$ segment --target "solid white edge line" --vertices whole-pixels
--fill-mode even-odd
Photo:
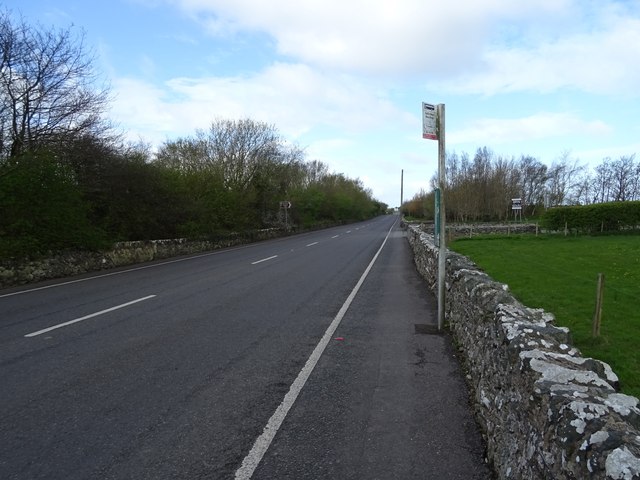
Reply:
[[[250,246],[245,245],[238,247],[225,249],[207,253],[156,263],[107,273],[74,280],[57,283],[50,285],[43,286],[0,295],[0,298],[8,297],[32,292],[42,290],[73,284],[111,276],[123,274],[136,271],[148,269],[171,264],[192,260],[209,256],[218,255],[229,252],[248,248]]]
[[[249,248],[253,245],[243,245],[238,247],[227,248],[220,250],[167,261],[155,263],[151,265],[146,265],[98,275],[95,275],[84,278],[52,284],[40,287],[31,288],[15,292],[0,295],[0,298],[14,296],[47,289],[55,288],[67,285],[84,282],[96,279],[132,272],[166,265],[176,263],[192,260],[209,256],[217,255],[229,252]],[[340,235],[337,235],[331,238],[336,238]]]
[[[24,335],[25,338],[34,337],[50,331],[70,325],[107,313],[144,301],[155,297],[157,295],[152,295],[135,300],[116,306],[76,319],[59,324],[34,332]]]
[[[251,450],[244,459],[241,466],[235,473],[235,480],[249,480],[265,454],[289,411],[293,405],[328,344],[369,273],[386,243],[396,223],[395,221],[387,234],[382,244],[332,322],[329,326],[282,401],[265,426],[262,433],[255,441]]]
[[[275,258],[279,256],[278,255],[274,255],[254,262],[251,262],[251,265],[255,265],[261,263]]]

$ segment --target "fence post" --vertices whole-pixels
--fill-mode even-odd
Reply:
[[[592,328],[592,337],[595,338],[600,335],[600,329],[602,316],[603,298],[604,291],[605,277],[603,273],[599,273],[598,276],[596,296],[596,304],[595,311],[593,319]]]

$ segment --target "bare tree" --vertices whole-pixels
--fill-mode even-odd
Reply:
[[[576,182],[575,197],[576,203],[580,205],[587,205],[593,203],[594,199],[594,183],[592,175],[587,171],[585,170],[578,178]]]
[[[578,180],[580,173],[584,170],[583,166],[579,165],[577,159],[571,159],[570,152],[566,151],[561,154],[559,159],[552,164],[548,171],[547,187],[548,195],[547,200],[548,206],[556,206],[571,203],[577,203],[576,194],[576,190],[579,185]]]
[[[23,20],[13,21],[9,12],[5,11],[0,13],[0,151],[4,157],[14,158],[25,151],[45,146],[52,142],[63,142],[78,135],[95,134],[106,128],[101,116],[109,100],[107,88],[96,88],[97,79],[93,67],[93,58],[85,49],[83,35],[74,35],[72,28],[55,31],[27,25]]]
[[[520,174],[520,195],[522,199],[524,209],[526,209],[528,214],[534,215],[537,207],[542,206],[544,202],[545,188],[548,176],[548,167],[537,159],[531,156],[526,155],[522,155],[518,163],[518,167]]]
[[[634,190],[637,182],[636,172],[636,168],[634,164],[635,154],[628,156],[621,156],[618,160],[614,161],[610,164],[611,170],[611,195],[613,201],[623,201],[632,200],[635,194]]]
[[[247,188],[256,174],[259,168],[267,162],[279,159],[282,142],[277,130],[274,126],[248,119],[240,120],[215,120],[205,134],[209,158],[221,165],[223,169],[225,186],[232,190],[241,191]]]
[[[313,184],[318,183],[325,177],[329,174],[329,167],[324,163],[318,160],[313,160],[306,163],[306,181],[305,185]]]
[[[603,159],[603,162],[595,168],[596,175],[593,180],[593,184],[594,198],[593,203],[601,203],[611,201],[612,175],[611,159],[607,157],[608,158]]]
[[[165,142],[156,153],[155,162],[160,165],[184,174],[201,172],[210,168],[212,163],[208,161],[206,141],[202,138],[180,138],[176,140]]]
[[[632,189],[633,193],[632,200],[640,200],[640,162],[638,162],[635,166],[635,171],[633,177]]]
[[[508,218],[511,211],[511,198],[518,196],[518,184],[519,176],[513,160],[498,156],[494,162],[490,180],[489,189],[487,193],[489,201],[488,210],[492,217],[502,221]]]

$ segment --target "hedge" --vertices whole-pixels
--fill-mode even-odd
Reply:
[[[548,230],[558,231],[566,229],[583,233],[611,232],[630,229],[640,226],[640,201],[628,201],[626,202],[612,202],[580,206],[564,206],[547,209],[541,218],[541,226]]]

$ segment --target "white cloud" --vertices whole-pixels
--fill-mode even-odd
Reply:
[[[454,145],[460,143],[482,144],[489,142],[493,144],[509,143],[572,135],[576,134],[585,135],[607,135],[611,133],[611,127],[599,120],[586,121],[572,114],[566,113],[540,113],[529,116],[513,119],[484,118],[475,120],[462,129],[451,132],[447,137],[448,145]]]
[[[580,150],[572,152],[572,156],[579,159],[581,163],[585,163],[590,166],[594,167],[601,164],[605,158],[616,160],[623,156],[636,155],[636,161],[640,152],[640,143],[633,143],[630,144],[614,146],[610,146],[606,148],[602,148],[586,150]]]
[[[130,78],[122,78],[114,81],[113,86],[114,99],[111,110],[111,116],[129,126],[135,126],[139,133],[151,130],[158,132],[169,132],[175,127],[172,115],[162,104],[165,93],[160,89],[143,81]],[[153,139],[158,135],[152,135]]]
[[[571,0],[478,0],[473,2],[408,0],[393,2],[386,0],[274,0],[267,2],[252,0],[173,0],[180,8],[201,21],[215,35],[228,35],[234,32],[253,31],[263,32],[275,39],[279,53],[311,65],[351,72],[379,73],[395,76],[414,73],[438,75],[464,71],[479,60],[483,48],[501,27],[501,22],[529,22],[565,14]]]
[[[388,0],[164,0],[178,6],[212,36],[210,49],[199,35],[193,34],[206,54],[221,49],[228,55],[200,78],[174,76],[160,84],[124,78],[113,82],[119,96],[114,113],[134,134],[158,144],[177,135],[192,135],[197,128],[206,128],[213,119],[248,117],[273,124],[288,138],[307,147],[308,158],[322,160],[336,171],[362,178],[378,197],[397,202],[400,169],[405,168],[405,199],[425,187],[437,166],[437,142],[425,142],[420,135],[419,101],[445,101],[461,108],[448,124],[447,148],[472,150],[485,144],[499,153],[526,151],[547,160],[569,147],[582,160],[613,155],[614,146],[633,143],[621,137],[630,123],[623,126],[608,112],[589,108],[585,101],[603,106],[607,95],[630,97],[629,106],[637,99],[640,76],[640,11],[640,3],[626,3],[613,0],[481,0],[474,1]],[[512,92],[508,101],[518,102],[506,115],[502,99],[498,113],[492,113],[493,101],[473,95],[495,96]],[[233,58],[233,47],[258,41],[264,42],[255,62],[247,48],[242,58]],[[625,110],[626,119],[635,120],[632,106]],[[457,98],[448,94],[464,94],[470,97]]]
[[[435,89],[458,93],[491,95],[519,91],[534,91],[546,93],[563,88],[577,89],[589,93],[619,95],[637,95],[640,82],[640,19],[628,18],[619,18],[614,25],[607,25],[605,30],[591,33],[582,33],[544,41],[532,47],[520,47],[498,46],[487,50],[483,55],[486,68],[431,87]]]
[[[594,93],[612,93],[635,94],[640,80],[640,22],[638,4],[631,2],[571,0],[508,0],[446,1],[404,0],[396,2],[385,0],[273,0],[269,2],[249,0],[170,0],[201,22],[214,35],[228,35],[249,32],[265,33],[274,39],[280,54],[312,66],[359,74],[378,74],[388,77],[419,76],[428,79],[430,90],[490,95],[512,91],[548,92],[567,87]]]
[[[277,63],[260,72],[248,76],[195,78],[173,78],[161,86],[149,84],[141,80],[121,79],[114,82],[116,99],[112,114],[133,130],[142,131],[143,136],[151,137],[153,144],[163,140],[166,134],[173,131],[188,136],[200,128],[206,128],[214,118],[239,118],[248,117],[275,125],[288,137],[295,139],[315,128],[338,130],[346,134],[374,130],[390,120],[400,127],[413,122],[413,116],[404,112],[378,93],[375,87],[348,76],[321,74],[304,65]]]

